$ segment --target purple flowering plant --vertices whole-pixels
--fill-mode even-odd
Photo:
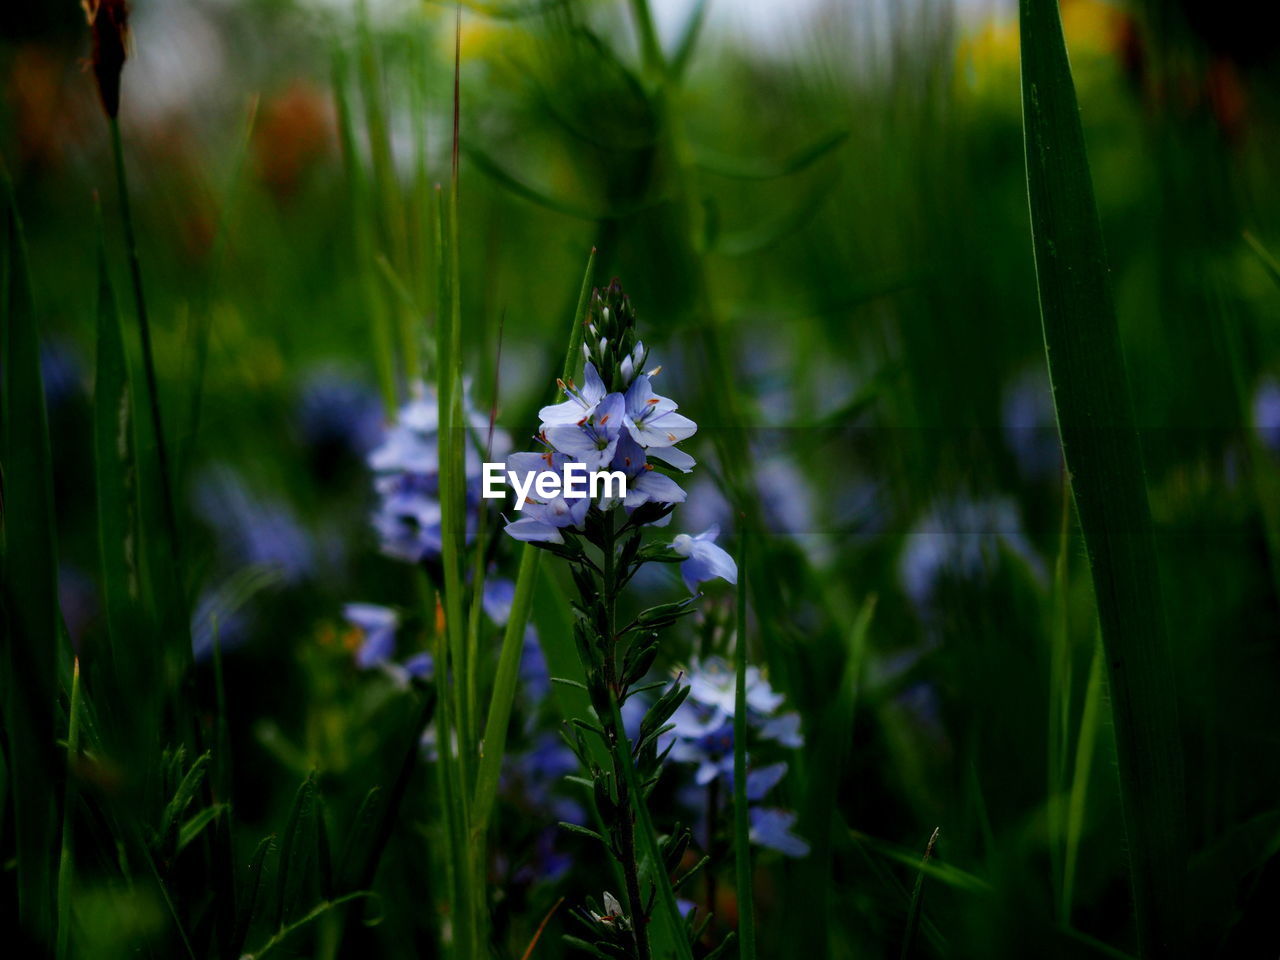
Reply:
[[[673,746],[666,737],[690,691],[682,682],[645,682],[660,650],[662,631],[693,611],[699,583],[718,578],[736,584],[737,568],[731,556],[714,542],[717,531],[646,537],[652,529],[666,527],[686,493],[668,470],[689,474],[696,461],[677,446],[695,433],[698,426],[653,386],[662,368],[646,369],[650,354],[637,335],[634,309],[617,281],[593,293],[583,333],[583,383],[558,382],[564,399],[540,410],[539,451],[512,454],[506,468],[518,477],[563,471],[567,463],[583,464],[587,470],[617,470],[627,477],[625,495],[557,492],[554,496],[536,496],[537,483],[519,488],[530,491],[504,528],[509,535],[567,560],[577,589],[574,638],[595,718],[575,724],[571,744],[585,771],[602,832],[568,822],[561,826],[600,842],[620,868],[625,886],[621,902],[609,895],[610,909],[587,908],[575,914],[591,939],[577,942],[590,953],[650,960],[649,926],[658,896],[671,897],[707,862],[682,872],[664,892],[661,881],[642,876],[637,820]],[[618,615],[619,597],[637,572],[648,563],[679,564],[692,597],[648,608],[623,624]],[[665,878],[675,875],[693,837],[682,827],[667,836],[659,851]],[[634,735],[628,735],[622,711],[637,693],[662,689],[645,712]]]

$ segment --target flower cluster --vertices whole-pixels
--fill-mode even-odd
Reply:
[[[368,462],[376,475],[375,486],[380,502],[372,519],[384,554],[412,564],[437,560],[442,552],[442,516],[439,498],[438,405],[434,387],[420,386],[416,398],[405,405],[381,444],[370,454]],[[468,434],[465,461],[468,539],[473,536],[481,489],[481,463],[487,457],[503,457],[510,448],[510,440],[505,431],[494,429],[490,437],[489,418],[475,410],[464,390],[464,417]]]
[[[642,373],[649,352],[634,333],[634,311],[616,280],[603,292],[596,291],[583,345],[584,381],[581,389],[571,382],[556,381],[566,399],[540,409],[539,452],[512,453],[506,468],[524,481],[545,472],[562,474],[566,463],[581,463],[588,470],[621,471],[627,478],[626,497],[617,498],[562,495],[540,500],[530,496],[519,507],[519,516],[506,525],[506,532],[516,540],[560,547],[585,530],[588,512],[593,506],[607,512],[621,504],[632,526],[665,526],[674,505],[685,501],[686,493],[672,478],[655,467],[655,462],[688,474],[697,461],[676,445],[694,435],[698,425],[678,411],[677,402],[654,392],[653,379],[661,373],[661,366]],[[682,574],[692,593],[698,583],[718,577],[736,583],[736,566],[731,557],[714,543],[717,527],[696,536],[678,534],[670,547],[683,559]]]
[[[718,656],[693,665],[688,674],[689,696],[672,717],[668,742],[671,760],[696,766],[695,783],[704,788],[719,780],[733,788],[736,696],[736,675],[731,665]],[[792,812],[762,804],[767,794],[780,782],[787,769],[786,761],[752,767],[749,753],[746,795],[750,805],[751,841],[797,858],[809,854],[809,844],[791,832],[797,816]],[[763,745],[769,743],[781,748],[798,749],[804,745],[798,712],[782,712],[783,696],[774,691],[755,666],[746,668],[746,724],[752,741]]]

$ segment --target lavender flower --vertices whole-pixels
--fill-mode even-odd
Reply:
[[[720,529],[714,525],[697,536],[678,534],[670,546],[674,551],[687,559],[681,563],[681,573],[685,583],[691,593],[697,593],[697,584],[719,577],[734,585],[737,581],[737,564],[728,553],[714,543]]]
[[[694,783],[705,788],[718,779],[727,785],[726,793],[732,791],[734,772],[736,673],[723,658],[713,657],[689,669],[689,696],[671,718],[673,727],[666,739],[672,761],[695,766]],[[808,854],[808,844],[789,832],[796,815],[780,810],[759,805],[786,774],[786,761],[753,767],[749,750],[746,792],[752,823],[752,841],[794,857]],[[771,741],[776,746],[794,750],[804,745],[798,712],[779,712],[785,698],[771,687],[756,667],[746,668],[746,723],[751,742],[759,746]]]
[[[562,474],[565,463],[582,464],[587,471],[616,470],[627,475],[627,496],[620,502],[628,515],[650,504],[654,513],[646,522],[659,525],[666,523],[670,505],[683,502],[687,495],[673,479],[655,469],[651,459],[687,473],[696,464],[693,458],[675,445],[696,433],[696,423],[676,411],[677,403],[654,392],[651,379],[661,371],[639,372],[649,352],[635,339],[629,305],[615,284],[603,296],[596,292],[596,314],[589,326],[583,387],[557,380],[565,400],[541,408],[539,438],[545,449],[540,453],[516,453],[509,458],[506,469],[522,477],[547,470]],[[565,532],[582,532],[591,503],[587,497],[540,499],[530,496],[505,528],[514,539],[543,544],[565,544]],[[619,506],[617,498],[602,498],[594,506],[605,513]]]
[[[633,803],[646,803],[647,788],[632,798],[633,783],[651,784],[658,779],[665,754],[659,743],[689,693],[676,681],[644,710],[633,733],[627,714],[643,701],[633,699],[659,653],[660,632],[691,610],[689,602],[659,605],[639,613],[628,627],[617,622],[618,594],[648,562],[684,562],[689,584],[715,576],[737,579],[731,559],[713,543],[714,530],[696,539],[682,534],[673,545],[644,544],[644,527],[666,524],[674,505],[687,499],[684,490],[649,459],[688,472],[695,462],[676,445],[696,433],[696,423],[676,411],[677,403],[654,392],[652,381],[661,368],[642,373],[649,352],[635,335],[635,314],[616,280],[604,292],[594,291],[584,345],[584,387],[558,381],[566,400],[541,409],[539,439],[545,450],[514,455],[507,464],[525,498],[505,527],[511,536],[549,550],[571,562],[579,594],[573,637],[585,674],[585,686],[610,755],[608,771],[594,759],[580,729],[570,744],[588,775],[602,832],[596,835],[622,868],[628,915],[610,894],[603,911],[592,905],[574,913],[592,935],[586,947],[599,956],[651,957],[647,932],[657,892],[641,873]],[[691,727],[678,745],[688,761],[698,763],[700,779],[710,782],[723,775],[724,757],[732,754],[731,728],[726,752],[724,714],[687,714],[683,721]],[[607,468],[624,473],[628,490],[565,497],[560,483],[539,485],[545,472],[556,471],[569,480],[568,464],[581,465],[583,474]],[[692,837],[685,827],[666,840],[662,854],[669,872]],[[589,557],[586,544],[599,553]]]

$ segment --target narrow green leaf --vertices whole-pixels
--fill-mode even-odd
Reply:
[[[1183,889],[1187,864],[1183,769],[1174,668],[1170,654],[1142,460],[1079,113],[1056,0],[1021,0],[1022,101],[1032,234],[1044,337],[1062,444],[1091,569],[1108,670],[1140,949],[1143,956],[1178,956],[1185,952]]]
[[[224,810],[229,809],[227,804],[218,804],[213,806],[203,808],[181,825],[179,829],[176,852],[179,853],[198,837]]]
[[[692,960],[692,951],[685,935],[683,922],[658,843],[657,834],[648,810],[645,792],[642,788],[633,762],[621,741],[614,748],[619,752],[618,763],[626,780],[636,821],[636,832],[643,860],[642,867],[656,894],[655,928],[652,932],[652,941],[655,957],[661,957],[660,950],[681,960]],[[615,699],[612,703],[613,721],[617,729],[624,730],[625,726]]]
[[[272,952],[293,935],[333,911],[357,900],[374,896],[371,891],[355,891],[330,900],[322,900],[296,920],[280,928],[259,948],[244,955],[243,960],[258,960]]]
[[[572,218],[593,222],[604,220],[620,220],[632,217],[641,212],[657,205],[658,199],[649,199],[636,203],[599,208],[584,206],[574,201],[556,197],[544,189],[530,185],[508,171],[486,153],[474,146],[467,146],[464,152],[470,164],[497,184],[515,195],[536,205]]]
[[[733,179],[754,180],[773,180],[803,172],[821,159],[834,151],[846,141],[849,135],[848,130],[837,130],[824,135],[781,161],[773,161],[752,159],[744,160],[706,148],[699,148],[694,151],[693,163],[706,172]]]
[[[250,861],[237,910],[237,918],[235,928],[228,955],[233,958],[240,956],[256,911],[262,885],[266,859],[275,843],[275,834],[265,837],[260,841]]]
[[[295,914],[299,907],[310,869],[315,839],[311,822],[314,815],[316,787],[314,774],[309,774],[297,790],[282,839],[277,884],[273,929],[280,930]]]
[[[166,806],[162,816],[159,832],[161,839],[166,838],[176,827],[178,820],[183,816],[204,780],[211,755],[207,752],[197,758],[184,776],[173,796]]]
[[[1253,233],[1246,230],[1243,235],[1244,239],[1266,271],[1268,276],[1280,287],[1280,263]]]

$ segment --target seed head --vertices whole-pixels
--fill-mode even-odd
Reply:
[[[101,102],[108,117],[113,119],[118,115],[120,94],[120,79],[123,67],[128,55],[128,5],[126,0],[80,0],[93,35],[92,66],[97,82]]]

